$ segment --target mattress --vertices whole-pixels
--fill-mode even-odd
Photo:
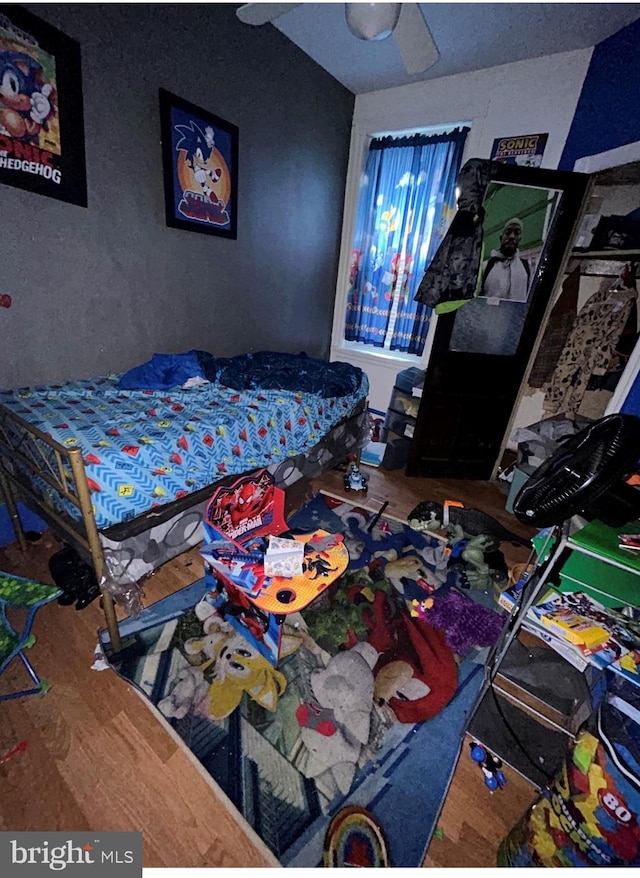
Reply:
[[[110,528],[99,535],[110,577],[116,582],[125,585],[138,581],[162,564],[201,542],[203,538],[203,517],[211,495],[211,487],[203,499],[197,500],[193,494],[189,508],[170,514],[176,505],[157,509],[145,516]],[[355,407],[350,416],[337,424],[309,451],[289,457],[281,463],[267,467],[278,487],[286,490],[302,479],[310,481],[341,462],[363,447],[369,437],[369,417],[365,399]]]
[[[341,423],[368,394],[368,378],[359,370],[358,386],[341,396],[327,397],[321,393],[269,388],[233,389],[219,382],[207,382],[189,389],[153,390],[122,390],[119,374],[49,386],[0,391],[0,404],[68,448],[81,447],[98,530],[133,519],[149,510],[184,498],[228,475],[237,474],[263,466],[276,467],[314,448],[333,427]],[[79,511],[69,502],[51,492],[45,482],[34,478],[34,487],[53,505],[77,520]]]

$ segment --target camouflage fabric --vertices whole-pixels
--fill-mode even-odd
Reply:
[[[58,597],[61,592],[57,586],[45,584],[0,571],[0,601],[16,607],[29,608],[41,603],[46,603]]]
[[[7,658],[15,652],[20,643],[20,637],[13,632],[5,629],[5,627],[0,627],[0,664],[3,664]]]

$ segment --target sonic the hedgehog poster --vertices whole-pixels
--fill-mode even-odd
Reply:
[[[167,225],[235,239],[237,235],[237,174],[238,128],[160,88],[160,101],[166,212]]]
[[[0,182],[86,207],[86,186],[82,97],[79,45],[64,34],[19,7],[2,3],[0,7]]]

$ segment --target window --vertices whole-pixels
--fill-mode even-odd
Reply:
[[[427,264],[434,256],[455,211],[455,188],[468,128],[458,128],[448,133],[428,136],[420,134],[399,138],[388,137],[373,139],[370,145],[356,215],[346,307],[344,340],[375,348],[421,356],[426,340],[431,309],[413,300]]]

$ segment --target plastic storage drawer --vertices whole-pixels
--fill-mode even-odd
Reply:
[[[424,382],[426,371],[415,367],[411,367],[398,372],[395,382],[395,386],[411,395],[418,396],[422,394],[413,394],[414,388],[421,390]]]
[[[389,406],[389,410],[410,418],[415,419],[418,413],[420,399],[410,396],[412,395],[396,387],[393,390]]]
[[[390,409],[387,414],[385,421],[385,433],[387,436],[391,432],[408,439],[412,438],[414,434],[415,424],[415,419],[400,414]]]
[[[618,607],[624,604],[640,606],[640,576],[633,570],[623,569],[598,558],[593,557],[574,550],[560,570],[560,591],[583,591],[606,607]]]

